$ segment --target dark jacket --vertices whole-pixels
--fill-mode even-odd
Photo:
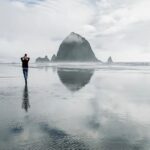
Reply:
[[[21,58],[22,64],[23,69],[24,68],[28,68],[28,63],[30,59],[29,57],[25,58],[23,57]]]

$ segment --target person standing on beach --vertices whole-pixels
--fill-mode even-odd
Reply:
[[[27,55],[26,53],[24,56],[25,57],[21,57],[22,65],[23,73],[25,81],[25,84],[27,84],[28,72],[28,64],[30,59]]]

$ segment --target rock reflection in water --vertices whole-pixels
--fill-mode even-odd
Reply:
[[[25,109],[26,112],[28,112],[28,108],[30,107],[29,100],[28,87],[29,86],[25,85],[23,93],[23,99],[22,104],[22,108]]]
[[[92,69],[58,69],[57,72],[60,79],[63,84],[71,91],[77,91],[79,90],[89,83],[90,80],[94,73],[94,70]]]

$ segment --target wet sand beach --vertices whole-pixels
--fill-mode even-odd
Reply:
[[[51,64],[47,66],[39,66],[34,64],[30,65],[29,74],[28,85],[25,87],[21,66],[18,64],[0,64],[0,146],[0,150],[82,150],[148,150],[150,146],[150,91],[150,66],[126,66],[100,65],[95,64],[82,66],[69,64],[70,65],[57,65]]]

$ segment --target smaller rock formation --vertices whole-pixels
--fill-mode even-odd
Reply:
[[[51,62],[54,62],[56,59],[56,55],[54,54],[51,59]]]
[[[112,64],[113,62],[112,57],[110,56],[107,61],[108,64]]]
[[[51,61],[49,60],[48,56],[43,57],[45,58],[39,57],[36,59],[36,63],[47,63]]]

